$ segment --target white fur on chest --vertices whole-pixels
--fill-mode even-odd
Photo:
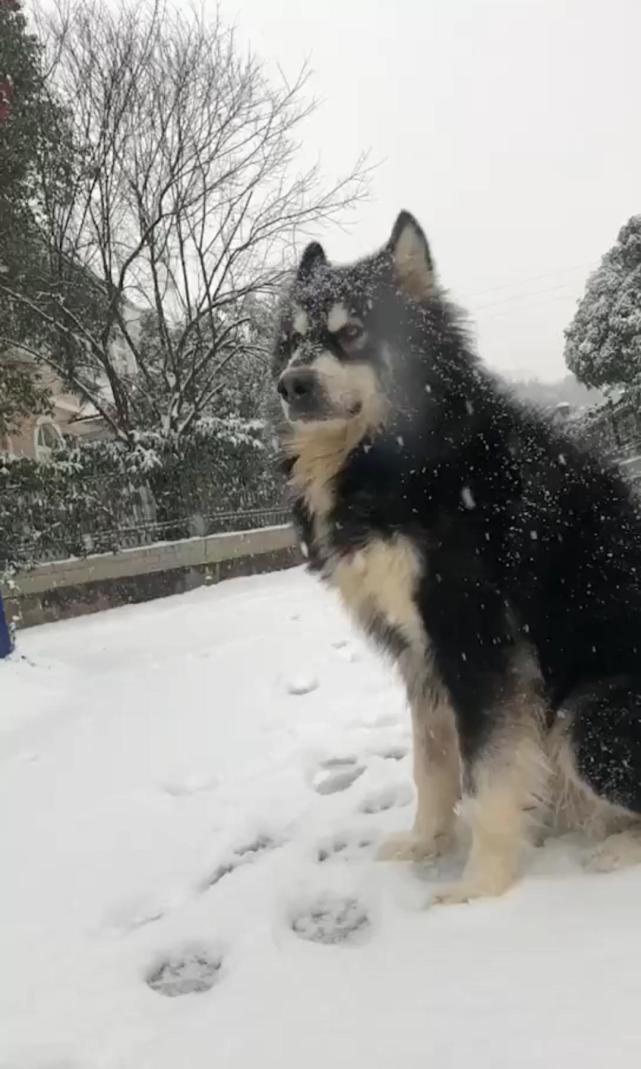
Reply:
[[[409,539],[398,535],[389,540],[373,539],[363,548],[348,557],[343,557],[332,563],[329,579],[331,585],[337,588],[346,607],[361,625],[368,631],[375,617],[384,621],[399,632],[412,650],[419,654],[426,650],[426,637],[415,598],[423,570],[423,562]]]

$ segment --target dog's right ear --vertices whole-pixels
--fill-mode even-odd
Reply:
[[[387,248],[391,256],[395,276],[400,287],[407,295],[418,301],[431,297],[434,289],[434,271],[428,243],[422,229],[414,217],[408,211],[402,211],[396,221]]]
[[[327,264],[327,259],[324,251],[321,245],[317,242],[313,242],[308,245],[304,251],[299,264],[297,272],[297,279],[302,280],[307,278],[320,267]]]

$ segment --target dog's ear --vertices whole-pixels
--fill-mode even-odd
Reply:
[[[391,256],[395,276],[402,290],[409,296],[418,301],[423,300],[431,296],[434,290],[434,271],[428,244],[422,229],[414,217],[408,211],[401,211],[395,223],[387,248]]]
[[[327,259],[324,251],[321,245],[317,242],[313,242],[308,244],[302,255],[298,268],[297,277],[300,280],[308,277],[321,266],[327,264]]]

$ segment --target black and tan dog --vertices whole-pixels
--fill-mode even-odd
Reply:
[[[384,844],[382,857],[419,860],[449,849],[461,794],[473,833],[463,879],[438,897],[444,902],[502,893],[516,878],[527,821],[536,811],[566,824],[587,824],[603,838],[591,857],[592,867],[606,869],[641,858],[641,575],[641,522],[623,482],[600,462],[563,438],[541,415],[521,405],[476,361],[458,316],[437,285],[426,238],[412,215],[401,213],[384,250],[351,266],[331,266],[318,243],[307,247],[285,302],[274,357],[274,374],[282,404],[280,430],[300,537],[312,567],[335,589],[363,628],[394,656],[407,687],[413,720],[417,813],[413,831]]]

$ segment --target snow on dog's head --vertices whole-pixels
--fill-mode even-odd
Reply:
[[[438,299],[429,248],[421,227],[408,212],[400,213],[386,247],[374,255],[349,266],[332,266],[319,243],[311,243],[303,253],[295,278],[283,304],[280,326],[273,359],[273,372],[286,421],[298,425],[340,424],[357,423],[364,433],[385,422],[395,385],[404,380],[403,368],[412,349],[411,339],[427,309]]]

